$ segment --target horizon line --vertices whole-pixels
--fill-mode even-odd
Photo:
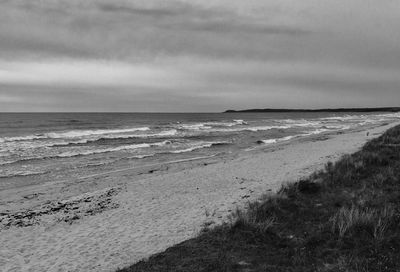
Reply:
[[[202,113],[244,113],[247,111],[290,111],[294,112],[299,111],[322,111],[349,110],[349,112],[356,110],[374,110],[395,109],[400,111],[400,106],[387,106],[383,107],[346,107],[324,108],[259,108],[239,109],[235,110],[229,109],[222,111],[208,111],[188,112],[184,111],[180,112],[172,112],[152,111],[0,111],[0,114],[27,114],[32,113],[36,114],[47,113],[100,113],[107,113],[130,114],[134,113],[137,114],[176,114],[193,113],[191,114]]]

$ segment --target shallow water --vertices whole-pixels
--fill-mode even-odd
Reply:
[[[399,113],[360,114],[346,113],[337,114],[327,113],[245,113],[185,114],[171,113],[167,114],[155,113],[150,114],[136,113],[60,113],[12,114],[0,113],[0,189],[79,177],[117,169],[167,161],[184,159],[215,154],[239,152],[258,145],[269,145],[311,135],[332,131],[344,130],[366,125],[390,122],[400,119]]]

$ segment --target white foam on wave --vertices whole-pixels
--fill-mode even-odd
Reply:
[[[396,113],[381,114],[377,115],[381,117],[394,118],[400,118],[400,112],[396,112]]]
[[[309,122],[297,123],[298,124],[294,123],[293,126],[294,127],[317,127],[321,126],[321,122],[317,121],[307,121]]]
[[[208,126],[204,123],[198,123],[194,124],[183,124],[178,126],[179,129],[192,130],[210,129],[213,127],[209,126]]]
[[[172,143],[169,141],[162,141],[164,142],[152,143],[146,143],[129,145],[125,145],[116,147],[100,149],[83,151],[73,152],[67,152],[56,155],[55,157],[63,158],[68,157],[72,157],[90,155],[106,153],[113,152],[128,150],[132,150],[137,149],[162,146]]]
[[[231,127],[239,125],[247,125],[248,123],[241,119],[235,119],[231,121],[214,121],[199,123],[185,124],[181,124],[177,126],[179,129],[192,130],[208,130],[213,128],[214,127]]]
[[[361,119],[365,117],[364,115],[345,115],[343,116],[335,116],[319,118],[321,120],[328,120],[339,121],[350,120],[357,119]]]
[[[337,116],[323,117],[311,120],[301,119],[292,119],[276,120],[277,122],[282,123],[289,124],[294,127],[313,127],[319,129],[325,129],[344,130],[348,129],[352,127],[360,126],[370,124],[374,124],[395,119],[400,118],[400,113],[392,113],[388,114],[377,114],[355,115],[349,115]]]
[[[261,131],[265,131],[273,129],[287,129],[291,127],[291,126],[284,125],[282,126],[263,126],[245,127],[238,128],[224,129],[214,129],[210,131],[217,132],[231,132],[250,131],[254,132]]]
[[[83,150],[75,151],[70,151],[59,154],[54,155],[52,154],[48,154],[44,156],[37,157],[28,157],[21,159],[9,161],[1,162],[0,165],[8,165],[23,161],[40,160],[54,158],[67,158],[72,157],[92,155],[99,154],[129,150],[141,149],[145,148],[165,146],[171,144],[171,141],[165,140],[167,141],[152,143],[147,143],[127,145],[120,146],[100,149]]]
[[[266,144],[272,144],[277,142],[277,139],[269,139],[265,140],[262,140],[260,141]]]
[[[290,119],[276,120],[274,121],[281,124],[276,125],[256,126],[242,126],[244,125],[248,125],[248,123],[241,119],[233,120],[233,122],[209,122],[190,124],[181,124],[177,127],[181,129],[191,130],[211,132],[233,132],[250,131],[254,132],[261,131],[265,131],[273,129],[285,129],[301,127],[307,128],[308,127],[315,128],[319,128],[325,125],[324,122],[329,120],[332,122],[337,121],[336,119],[341,117],[329,117],[325,118],[320,118],[316,120],[296,119]],[[342,125],[337,125],[335,128],[342,128]],[[330,126],[334,128],[335,125]]]
[[[238,124],[247,125],[248,123],[241,119],[234,119],[233,121]]]
[[[330,131],[329,129],[321,128],[322,129],[317,129],[313,131],[308,132],[302,135],[307,136],[319,134]]]
[[[3,142],[4,145],[0,151],[9,152],[16,150],[14,149],[20,150],[22,147],[24,150],[40,148],[64,147],[68,146],[73,145],[85,144],[95,142],[102,139],[118,139],[141,138],[161,138],[173,136],[177,134],[177,129],[170,130],[162,131],[158,133],[144,134],[125,134],[105,135],[101,135],[101,137],[94,137],[83,139],[73,139],[75,138],[67,139],[48,139],[41,141],[33,141],[29,142],[21,140],[11,141],[5,143]]]
[[[84,156],[98,154],[121,151],[139,149],[154,147],[159,147],[172,144],[171,141],[166,140],[166,141],[154,143],[148,143],[129,145],[119,146],[117,147],[100,149],[74,152],[67,152],[59,154],[54,157],[64,158],[80,156]],[[190,147],[185,149],[175,150],[168,151],[167,153],[181,153],[190,152],[199,149],[212,147],[213,145],[230,144],[229,142],[204,142],[200,143],[197,143]],[[136,158],[143,158],[155,155],[153,154],[147,154],[145,155],[141,155],[133,156]]]
[[[0,142],[21,141],[28,141],[44,139],[69,139],[85,137],[89,136],[104,135],[114,134],[125,133],[140,131],[147,131],[151,129],[148,127],[135,127],[137,128],[114,129],[110,129],[88,130],[75,130],[63,132],[51,132],[42,134],[28,135],[24,136],[6,137],[0,138]]]
[[[340,130],[344,130],[349,129],[352,127],[349,125],[326,125],[321,127],[323,128],[321,129],[325,129]]]
[[[6,142],[19,141],[27,141],[39,139],[44,139],[47,137],[44,135],[26,135],[28,136],[24,136],[6,137],[0,138],[0,143]]]
[[[167,153],[171,153],[176,154],[190,152],[196,150],[205,148],[209,148],[215,145],[230,144],[230,142],[202,142],[204,143],[199,143],[194,145],[191,147],[185,149],[175,150],[170,151]]]
[[[317,129],[306,133],[294,135],[291,135],[279,138],[270,139],[264,140],[262,140],[260,141],[266,144],[272,144],[280,142],[288,141],[292,139],[301,137],[315,135],[330,131],[332,131],[328,129],[322,128],[321,129]]]
[[[300,128],[304,127],[305,128],[309,127],[314,128],[319,128],[325,125],[320,122],[321,121],[298,120],[288,119],[284,119],[286,120],[281,120],[278,122],[285,123],[285,125],[280,125],[262,126],[246,127],[227,129],[216,129],[212,131],[229,132],[250,131],[256,132],[259,131],[265,131],[275,129],[281,129]],[[346,129],[351,127],[341,125],[335,126],[333,125],[330,127],[335,128]]]
[[[231,127],[241,125],[248,125],[248,123],[241,119],[235,119],[230,122],[207,122],[203,124],[210,126],[225,127]]]
[[[319,118],[320,120],[335,121],[340,121],[338,122],[345,121],[354,122],[361,121],[365,122],[384,121],[386,120],[396,118],[394,119],[400,118],[400,112],[396,112],[398,113],[391,113],[375,114],[355,115],[334,116],[329,117]]]
[[[84,144],[88,143],[88,140],[82,139],[84,140],[66,141],[68,142],[62,141],[64,142],[48,143],[40,143],[42,144],[38,147],[59,147],[71,145],[76,144]]]
[[[321,125],[321,123],[319,120],[315,120],[297,119],[284,119],[282,120],[275,120],[276,122],[281,123],[287,124],[291,126],[292,127],[313,127]]]
[[[262,140],[263,143],[268,144],[272,144],[280,142],[282,142],[290,140],[294,138],[303,136],[303,134],[298,134],[300,135],[292,135],[284,137],[272,139]]]
[[[49,138],[54,138],[52,139],[63,138],[76,138],[95,135],[113,134],[126,133],[140,131],[147,131],[151,129],[148,127],[135,127],[137,128],[116,129],[112,129],[90,130],[75,130],[66,132],[58,133],[50,133],[44,134]]]
[[[81,144],[90,143],[98,141],[102,139],[120,139],[141,138],[161,138],[166,137],[173,136],[177,134],[177,130],[173,129],[172,130],[168,130],[159,132],[160,133],[142,134],[128,134],[120,135],[122,134],[112,135],[101,135],[103,136],[97,138],[85,139],[77,141],[66,142],[59,144],[49,145],[49,147],[56,146],[60,146],[74,144]]]
[[[136,134],[116,135],[105,135],[100,138],[94,140],[105,139],[120,139],[139,138],[152,138],[174,136],[176,135],[178,131],[175,129],[170,129],[172,130],[167,130],[159,132],[160,133],[141,134]]]

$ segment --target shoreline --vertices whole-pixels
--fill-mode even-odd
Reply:
[[[169,166],[167,170],[164,164],[149,174],[132,176],[133,170],[106,174],[101,177],[95,177],[85,185],[78,181],[67,184],[48,184],[41,189],[52,197],[72,194],[80,190],[85,191],[91,186],[97,189],[93,194],[82,194],[71,198],[62,207],[49,205],[52,210],[67,212],[70,219],[76,214],[92,213],[66,223],[58,212],[38,215],[42,223],[24,227],[12,227],[1,230],[0,242],[4,247],[0,252],[0,266],[12,269],[42,271],[61,268],[65,271],[113,271],[120,267],[126,266],[192,237],[198,233],[203,224],[214,225],[223,222],[235,207],[242,206],[250,200],[255,200],[267,191],[276,192],[284,182],[297,180],[301,177],[309,175],[327,162],[336,160],[345,153],[351,153],[359,148],[369,139],[374,138],[399,122],[384,126],[347,132],[338,135],[324,134],[297,139],[268,146],[257,147],[257,149],[232,158],[221,157],[224,161],[217,161],[213,158]],[[8,201],[16,208],[29,209],[38,205],[43,200],[26,199],[23,204],[17,200],[27,193],[37,193],[37,187],[23,188],[14,196],[10,196],[10,190],[0,193],[2,201]],[[105,205],[106,209],[97,213],[95,207]],[[109,195],[107,190],[116,188],[117,192]],[[94,194],[102,190],[102,194]],[[371,132],[368,137],[366,131]],[[72,188],[78,188],[75,192]]]

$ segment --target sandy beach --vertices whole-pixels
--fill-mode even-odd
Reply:
[[[242,207],[247,201],[257,199],[264,193],[277,191],[283,183],[297,180],[321,168],[328,161],[334,161],[344,154],[355,152],[368,140],[377,137],[389,128],[399,123],[394,123],[338,133],[321,134],[270,145],[263,145],[237,155],[229,156],[216,154],[212,156],[145,166],[140,168],[125,169],[69,180],[62,180],[24,187],[4,189],[0,193],[0,271],[114,271],[196,235],[204,225],[210,226],[224,222],[235,207]]]

